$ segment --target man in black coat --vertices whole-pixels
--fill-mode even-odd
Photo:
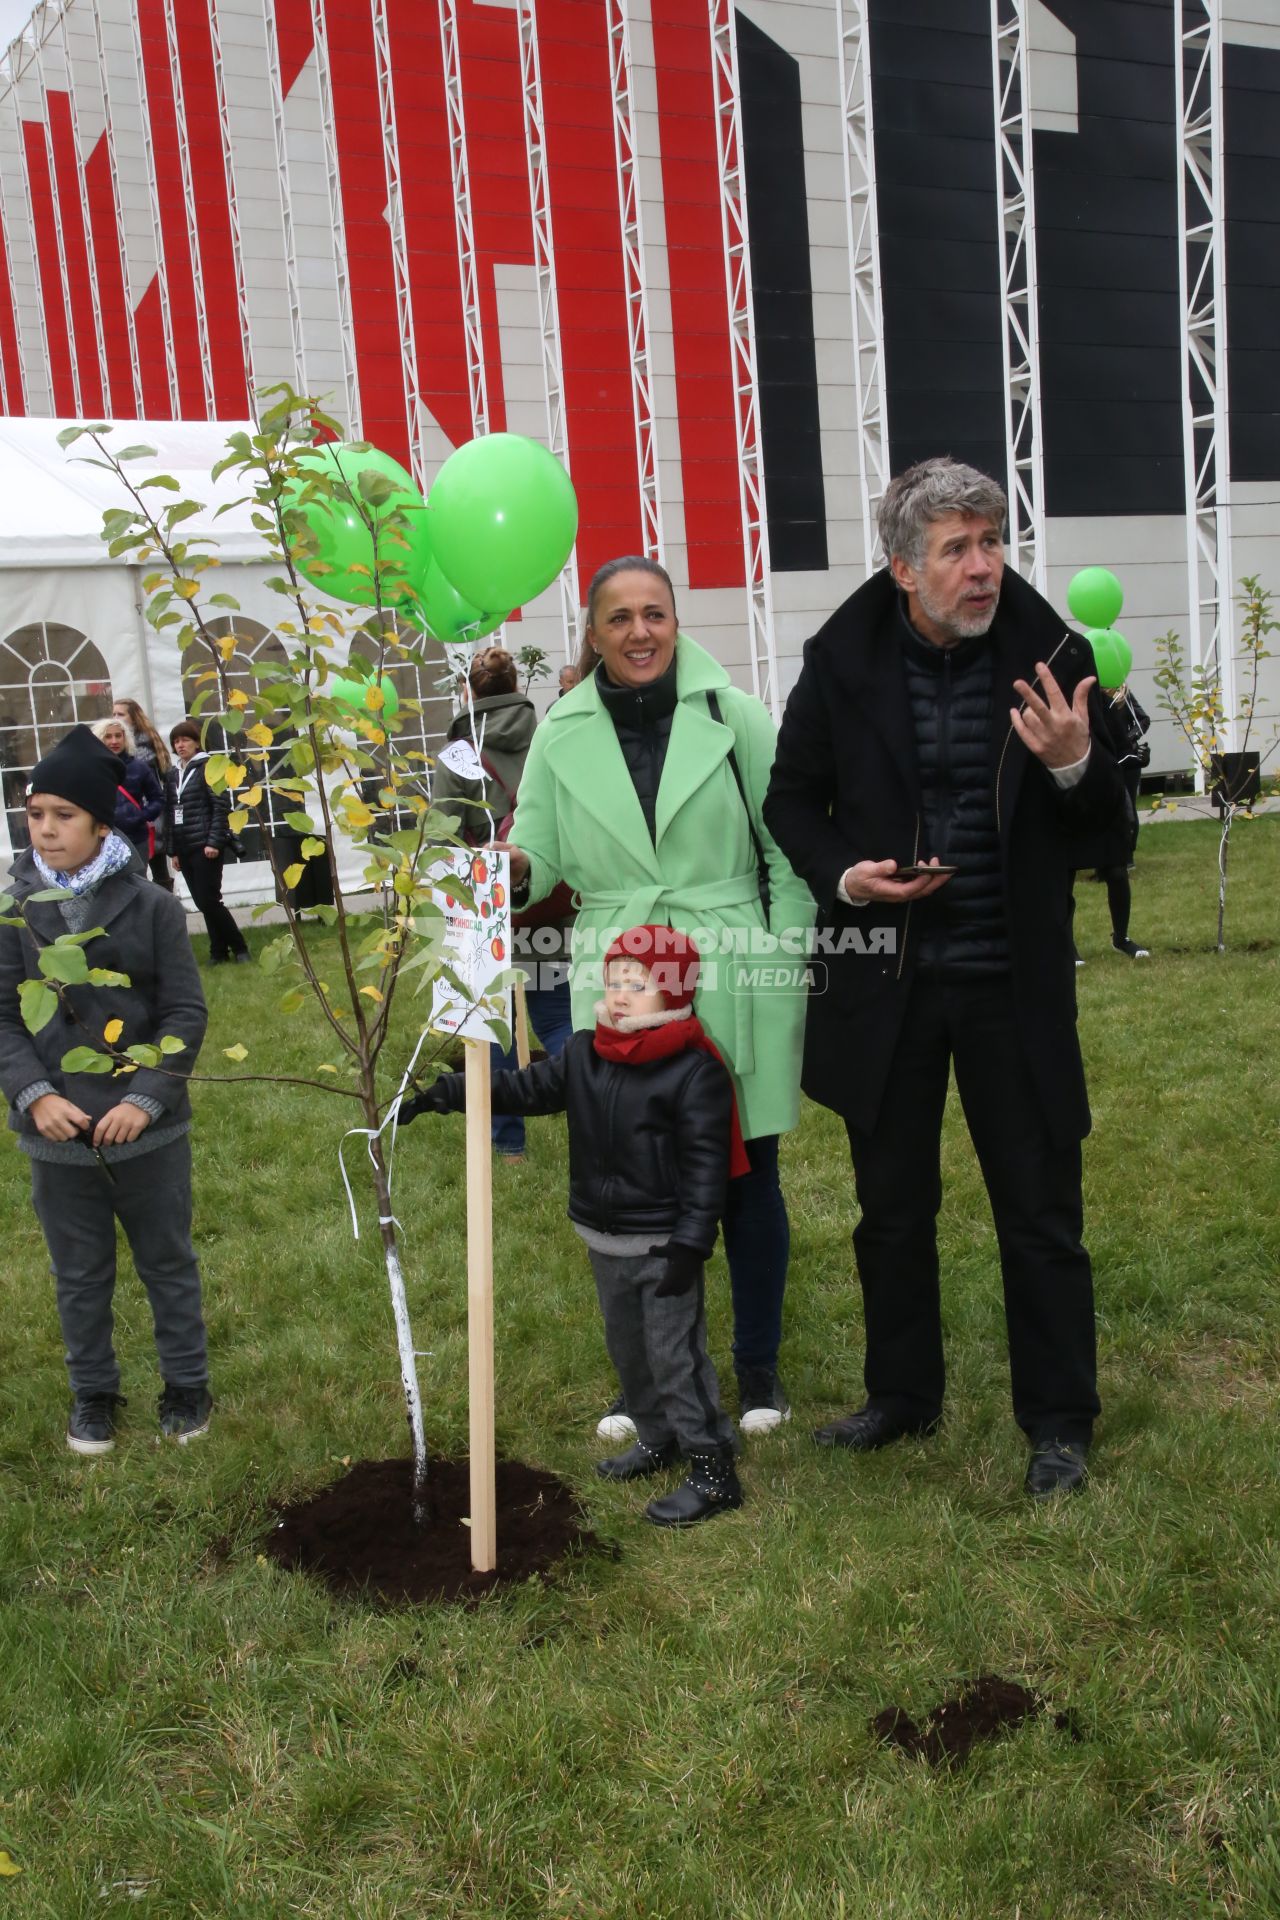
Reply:
[[[1015,1415],[1032,1445],[1025,1489],[1037,1498],[1083,1486],[1097,1399],[1092,1274],[1082,1242],[1081,1150],[1090,1119],[1076,1030],[1070,879],[1084,835],[1107,824],[1122,802],[1121,783],[1102,722],[1090,648],[1003,562],[1004,492],[980,472],[940,457],[896,477],[880,503],[880,534],[891,562],[847,601],[806,646],[803,670],[786,708],[764,815],[773,836],[819,902],[820,956],[806,1029],[804,1090],[846,1120],[862,1217],[853,1235],[866,1323],[865,1407],[818,1431],[818,1443],[863,1451],[937,1426],[945,1390],[935,1222],[941,1202],[940,1141],[950,1065],[991,1200],[1001,1256]],[[903,873],[933,864],[946,872]]]

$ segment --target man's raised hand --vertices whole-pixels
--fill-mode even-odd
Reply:
[[[1032,685],[1022,680],[1015,680],[1014,688],[1024,702],[1023,710],[1010,709],[1011,724],[1030,752],[1048,768],[1068,767],[1082,760],[1090,749],[1090,731],[1087,707],[1089,694],[1096,682],[1096,676],[1087,676],[1078,683],[1069,706],[1047,663],[1036,662],[1036,673],[1044,691],[1038,694]]]

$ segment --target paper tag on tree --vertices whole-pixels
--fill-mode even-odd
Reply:
[[[436,1031],[493,1043],[498,1039],[488,1023],[498,1020],[510,1031],[512,1021],[511,992],[511,917],[508,855],[493,855],[488,849],[459,848],[432,863],[433,895],[445,914],[446,927],[443,959],[457,979],[435,981],[430,1026]],[[470,896],[470,902],[449,890],[450,871]]]
[[[462,739],[450,743],[435,756],[437,764],[445,767],[456,776],[463,779],[485,781],[487,777],[483,766],[470,739]]]

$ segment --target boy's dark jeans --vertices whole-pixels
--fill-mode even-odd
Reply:
[[[120,1377],[113,1345],[112,1299],[116,1273],[116,1218],[124,1228],[138,1273],[151,1303],[161,1373],[165,1381],[183,1388],[205,1384],[208,1368],[199,1271],[191,1239],[191,1162],[189,1137],[185,1135],[163,1147],[111,1165],[112,1181],[100,1165],[81,1166],[31,1160],[34,1205],[49,1251],[72,1390],[83,1394],[118,1393]]]
[[[778,1135],[751,1138],[745,1144],[752,1171],[728,1183],[726,1207],[722,1225],[725,1251],[730,1273],[734,1321],[733,1357],[736,1370],[776,1371],[782,1328],[782,1312],[790,1246],[789,1223],[778,1175]]]

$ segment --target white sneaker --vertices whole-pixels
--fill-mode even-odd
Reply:
[[[739,1374],[740,1430],[749,1436],[772,1432],[791,1418],[791,1409],[778,1374],[766,1369],[745,1369]]]
[[[596,1439],[609,1443],[620,1443],[635,1439],[637,1435],[635,1424],[626,1411],[624,1396],[620,1391],[595,1427]]]

